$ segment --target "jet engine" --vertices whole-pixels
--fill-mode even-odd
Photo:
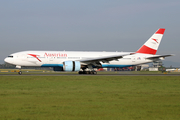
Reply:
[[[70,71],[68,72],[73,71],[80,71],[81,67],[81,65],[79,61],[64,61],[63,64],[63,70],[66,71]]]

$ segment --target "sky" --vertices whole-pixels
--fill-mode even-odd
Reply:
[[[119,0],[0,0],[0,61],[2,64],[5,57],[12,53],[29,50],[53,50],[60,51],[64,50],[69,51],[117,51],[132,52],[136,51],[160,28],[165,28],[166,30],[158,50],[157,54],[175,54],[175,56],[166,58],[164,62],[171,62],[172,66],[180,66],[180,47],[179,49],[180,41],[180,0],[152,0],[148,1],[142,0],[125,0],[127,1]]]

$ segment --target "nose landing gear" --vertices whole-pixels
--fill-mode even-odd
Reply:
[[[18,66],[15,67],[19,69],[18,74],[21,75],[22,75],[21,66],[16,65]]]
[[[18,74],[21,75],[22,75],[22,71],[19,71]]]

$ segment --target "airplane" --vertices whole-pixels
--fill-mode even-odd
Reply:
[[[33,66],[48,67],[52,67],[54,71],[64,71],[71,72],[75,71],[79,73],[80,74],[97,74],[97,71],[93,70],[96,68],[120,68],[134,66],[146,63],[150,63],[154,61],[162,60],[166,57],[173,56],[171,55],[156,55],[157,51],[165,30],[164,28],[160,28],[135,52],[90,52],[80,51],[24,51],[11,54],[3,60],[7,63],[12,64],[17,66],[15,67],[21,69],[21,65],[22,66]],[[22,74],[21,70],[19,72],[20,76]]]

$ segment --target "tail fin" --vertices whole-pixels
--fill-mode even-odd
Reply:
[[[164,28],[161,28],[155,32],[144,44],[136,53],[151,54],[155,55],[156,53],[162,38],[165,30]]]

